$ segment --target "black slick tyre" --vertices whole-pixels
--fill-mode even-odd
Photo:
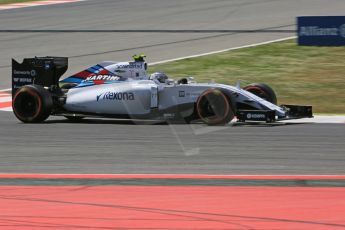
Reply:
[[[229,123],[234,117],[234,111],[232,108],[230,99],[223,93],[217,89],[208,89],[201,94],[198,99],[196,103],[196,111],[198,116],[205,124],[212,125],[223,125]]]
[[[13,97],[12,107],[15,115],[19,120],[25,123],[37,123],[45,121],[51,113],[53,106],[53,102],[51,94],[45,89],[41,86],[37,85],[26,85],[17,90],[17,91]]]
[[[243,89],[251,93],[272,103],[273,104],[277,105],[277,99],[276,95],[274,91],[271,87],[266,84],[260,83],[255,83],[248,85],[245,87]]]

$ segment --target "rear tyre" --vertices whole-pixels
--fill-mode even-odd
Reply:
[[[272,103],[273,104],[277,105],[277,99],[276,95],[274,91],[271,87],[266,84],[260,83],[254,83],[242,88],[245,90],[251,93]]]
[[[202,93],[199,97],[196,103],[196,109],[198,117],[205,123],[209,125],[215,125],[226,124],[230,122],[234,117],[234,111],[232,108],[230,99],[219,90],[217,89],[209,89]]]
[[[26,85],[17,90],[13,98],[12,106],[15,116],[21,121],[25,123],[37,123],[45,121],[51,113],[53,106],[53,102],[51,94],[45,89],[41,86],[37,85]]]

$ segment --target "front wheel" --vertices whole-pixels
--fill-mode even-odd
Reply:
[[[277,99],[276,95],[274,91],[271,87],[266,84],[260,83],[255,83],[248,85],[245,87],[243,89],[251,93],[272,103],[273,104],[277,105]]]
[[[230,99],[219,90],[217,89],[209,89],[202,93],[199,97],[196,103],[196,109],[198,117],[205,123],[209,125],[213,125],[226,124],[230,122],[234,117],[234,111],[232,108]]]
[[[35,123],[42,122],[48,118],[51,113],[53,105],[53,101],[50,93],[45,89],[41,86],[37,85],[26,85],[17,90],[13,98],[12,106],[15,116],[21,121],[25,123]]]

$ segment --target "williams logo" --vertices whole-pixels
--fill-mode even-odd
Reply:
[[[185,97],[185,91],[179,91],[179,97]]]
[[[135,100],[134,94],[131,92],[108,92],[104,93],[97,95],[96,99],[98,100],[96,101],[105,100]]]

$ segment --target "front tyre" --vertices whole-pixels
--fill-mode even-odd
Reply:
[[[215,125],[226,124],[230,122],[234,117],[234,112],[232,108],[230,99],[219,90],[217,89],[209,89],[202,93],[199,97],[196,103],[196,109],[198,117],[205,123],[209,125]]]
[[[17,90],[13,98],[12,106],[15,116],[21,121],[25,123],[37,123],[45,121],[51,113],[53,105],[52,95],[45,89],[41,86],[37,85],[26,85]]]
[[[255,95],[268,101],[273,104],[277,105],[277,99],[276,95],[274,91],[271,87],[266,84],[260,83],[254,83],[244,87],[243,89]]]

